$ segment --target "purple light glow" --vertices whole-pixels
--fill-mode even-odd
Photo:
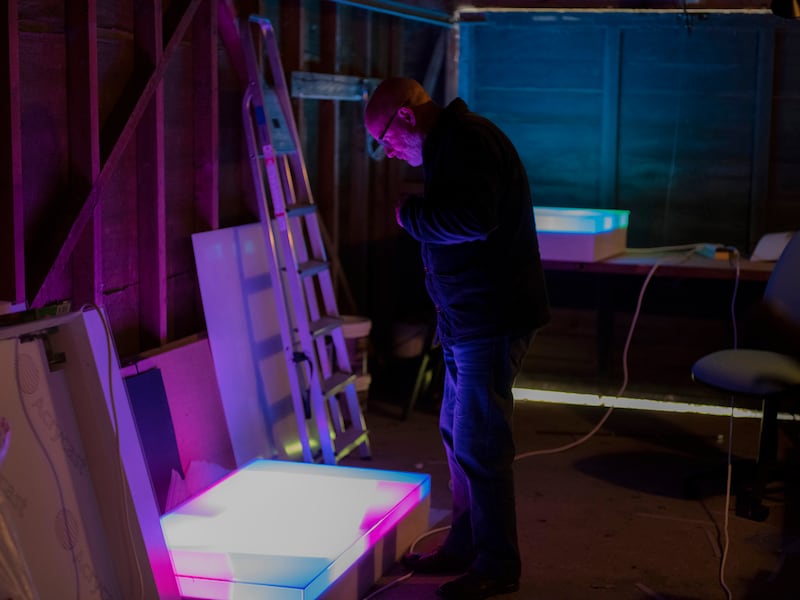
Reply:
[[[267,460],[257,460],[228,476],[209,489],[162,517],[161,521],[182,594],[197,598],[222,599],[249,597],[284,599],[315,599],[429,496],[430,480],[428,475]]]

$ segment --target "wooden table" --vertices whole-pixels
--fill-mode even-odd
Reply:
[[[615,316],[619,314],[634,314],[644,283],[648,284],[641,307],[641,312],[680,319],[688,317],[718,321],[730,319],[730,303],[735,287],[737,312],[744,318],[750,309],[760,300],[766,283],[774,266],[774,262],[757,262],[739,259],[739,283],[735,286],[736,266],[733,260],[708,258],[686,250],[676,251],[659,250],[650,252],[629,249],[626,253],[602,261],[588,262],[547,260],[543,262],[552,306],[556,308],[596,310],[596,354],[598,374],[602,381],[609,373],[609,360],[614,342]],[[691,363],[695,347],[685,346],[687,363]],[[664,334],[682,336],[686,333],[675,330]],[[655,267],[649,282],[647,277]],[[670,345],[677,341],[670,338]]]
[[[546,270],[579,271],[590,273],[633,275],[647,275],[654,265],[658,264],[654,276],[663,277],[685,277],[709,279],[734,279],[736,274],[735,261],[727,259],[718,259],[710,258],[694,253],[689,255],[688,251],[656,251],[648,252],[630,249],[626,253],[596,262],[583,262],[550,260],[542,261]],[[775,263],[739,259],[740,279],[751,281],[767,281]]]

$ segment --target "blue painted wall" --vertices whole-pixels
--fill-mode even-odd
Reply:
[[[702,241],[734,244],[747,253],[764,232],[800,228],[800,23],[758,13],[709,14],[687,20],[681,13],[613,12],[485,13],[483,21],[460,24],[459,93],[473,109],[493,119],[513,140],[527,165],[536,205],[631,209],[629,247],[641,247]]]

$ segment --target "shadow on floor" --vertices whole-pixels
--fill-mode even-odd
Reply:
[[[515,463],[519,537],[525,565],[520,592],[502,597],[511,600],[726,600],[726,594],[720,581],[722,557],[725,552],[725,581],[734,598],[746,600],[794,600],[800,597],[800,490],[796,475],[771,487],[765,502],[771,510],[764,523],[736,517],[731,500],[726,513],[725,478],[731,422],[725,417],[616,409],[595,436],[571,450],[526,458]],[[438,434],[436,409],[423,403],[405,421],[395,399],[372,398],[366,416],[373,447],[373,467],[430,472],[432,479],[432,509],[442,516],[449,508],[448,474]],[[514,426],[518,453],[557,448],[580,438],[601,420],[605,408],[517,403]],[[422,600],[435,598],[435,590],[446,578],[414,576],[379,592],[375,600]],[[758,420],[734,419],[731,454],[736,462],[753,458],[758,438]],[[782,424],[781,453],[796,474],[800,471],[800,458],[796,444],[799,423],[786,423]],[[375,591],[406,573],[397,564],[376,584]],[[696,477],[701,483],[698,495],[687,494],[687,482]],[[418,549],[429,549],[441,539],[435,535],[419,543]]]

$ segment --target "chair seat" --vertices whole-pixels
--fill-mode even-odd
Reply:
[[[708,385],[731,392],[757,396],[765,396],[777,393],[793,386],[800,386],[800,362],[786,355],[768,351],[745,349],[728,349],[709,354],[695,362],[692,368],[692,375],[694,379]]]

